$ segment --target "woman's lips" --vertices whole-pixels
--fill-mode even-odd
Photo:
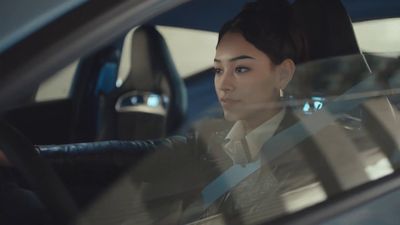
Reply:
[[[232,106],[240,102],[240,100],[233,99],[227,98],[221,98],[220,101],[223,107],[224,106]]]

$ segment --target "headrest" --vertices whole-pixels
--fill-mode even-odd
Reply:
[[[310,60],[322,59],[330,57],[357,54],[360,52],[353,29],[351,20],[340,0],[296,0],[293,5],[296,20],[302,28],[308,41],[309,55]]]
[[[145,25],[136,29],[132,37],[131,62],[131,69],[126,81],[124,83],[121,88],[123,90],[134,90],[140,92],[152,93],[167,97],[167,131],[174,130],[183,121],[187,106],[186,90],[183,82],[176,69],[164,39],[161,35],[154,27]]]
[[[340,0],[296,0],[293,5],[296,20],[304,33],[308,42],[309,58],[310,63],[298,66],[296,73],[293,79],[289,84],[285,91],[288,95],[297,98],[310,98],[314,96],[318,96],[339,95],[347,89],[362,79],[368,72],[368,66],[363,59],[356,39],[351,20]],[[352,79],[348,76],[350,72],[357,71],[361,72],[352,74]],[[340,56],[349,56],[342,58]],[[354,63],[352,67],[350,63]]]

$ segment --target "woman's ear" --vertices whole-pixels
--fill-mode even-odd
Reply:
[[[288,84],[292,79],[296,68],[295,63],[290,59],[285,59],[282,63],[278,65],[278,83],[277,81],[278,88],[282,90],[285,89]]]

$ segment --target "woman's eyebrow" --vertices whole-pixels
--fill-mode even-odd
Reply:
[[[246,55],[242,55],[235,57],[228,60],[229,61],[231,62],[234,61],[245,59],[254,59],[256,58]],[[214,62],[221,62],[221,60],[216,58],[215,57]]]

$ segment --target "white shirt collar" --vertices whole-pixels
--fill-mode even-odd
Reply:
[[[250,154],[251,160],[255,159],[264,143],[272,137],[276,131],[280,123],[283,119],[285,113],[285,109],[281,110],[281,111],[265,122],[245,135],[245,128],[242,121],[237,121],[233,126],[230,131],[227,135],[225,139],[226,144],[224,146],[226,153],[231,157],[234,162],[236,162],[237,157],[246,157],[247,153],[245,151],[246,146],[243,146],[242,138],[244,137],[247,142],[248,148]]]

